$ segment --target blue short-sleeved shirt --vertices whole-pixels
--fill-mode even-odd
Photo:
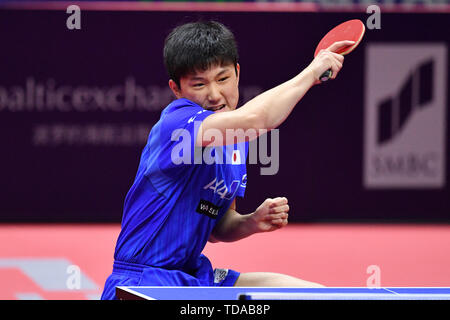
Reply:
[[[114,256],[116,261],[154,267],[167,270],[178,270],[193,275],[200,269],[204,268],[206,258],[201,253],[214,227],[228,209],[236,196],[244,197],[247,179],[245,163],[248,151],[248,143],[216,147],[196,147],[195,143],[198,130],[202,121],[213,113],[184,98],[173,101],[163,110],[160,119],[153,127],[141,156],[136,178],[125,199],[121,231],[117,241]]]

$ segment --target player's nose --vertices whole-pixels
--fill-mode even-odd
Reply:
[[[220,102],[221,97],[221,93],[220,89],[216,86],[215,85],[211,85],[209,88],[208,95],[208,99],[210,103],[214,105],[215,104],[219,102]]]

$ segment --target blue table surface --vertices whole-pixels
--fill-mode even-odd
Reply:
[[[446,287],[417,287],[379,288],[357,287],[344,287],[306,288],[282,288],[242,287],[119,287],[132,293],[152,299],[171,300],[236,300],[239,294],[254,292],[298,293],[325,294],[362,294],[366,295],[377,294],[391,294],[396,295],[401,294],[438,295],[450,295],[450,288]]]

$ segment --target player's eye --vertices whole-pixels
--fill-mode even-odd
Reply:
[[[198,88],[203,86],[205,84],[201,83],[195,83],[194,82],[193,87],[197,87]]]
[[[225,81],[230,77],[226,76],[228,77],[223,77],[219,79],[220,82],[224,82]]]

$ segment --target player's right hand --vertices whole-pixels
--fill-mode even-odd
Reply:
[[[313,75],[315,81],[314,84],[318,84],[321,83],[320,76],[326,71],[330,69],[332,70],[332,74],[331,79],[335,79],[337,75],[341,69],[343,65],[344,60],[344,56],[335,52],[344,47],[354,44],[354,41],[346,41],[339,41],[334,43],[329,47],[325,50],[320,50],[317,55],[307,68],[310,70]]]

